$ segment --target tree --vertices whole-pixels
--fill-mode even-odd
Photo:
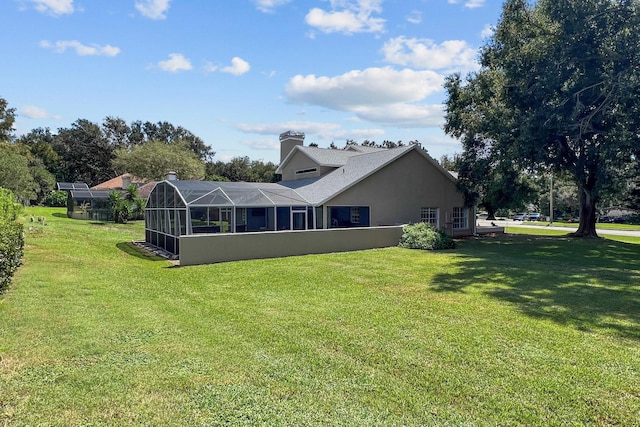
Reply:
[[[260,160],[251,161],[248,156],[233,157],[229,162],[220,161],[207,163],[206,168],[206,179],[210,180],[238,182],[277,182],[277,177],[275,173],[277,166],[271,162],[264,162]]]
[[[84,182],[91,186],[105,181],[115,176],[112,164],[114,156],[114,147],[110,144],[99,125],[84,119],[79,119],[68,129],[60,128],[52,146],[59,156],[62,171],[57,178],[62,181],[73,182]]]
[[[524,0],[507,0],[494,34],[481,51],[481,69],[464,79],[455,74],[446,80],[446,132],[462,140],[465,152],[471,152],[471,158],[491,157],[499,164],[514,163],[519,170],[542,173],[547,171],[566,172],[577,184],[580,200],[580,222],[576,236],[597,236],[595,228],[597,204],[605,193],[618,191],[620,182],[628,177],[621,173],[633,159],[633,148],[639,144],[640,98],[640,33],[636,30],[640,22],[640,3],[636,0],[540,0],[530,5]]]
[[[8,108],[8,103],[5,99],[0,97],[0,142],[6,142],[12,139],[14,130],[13,125],[15,121],[15,108]]]
[[[175,141],[171,145],[160,141],[150,141],[129,149],[118,149],[113,163],[115,169],[120,173],[128,172],[138,177],[153,180],[163,180],[169,171],[174,171],[180,179],[200,179],[205,176],[204,163],[189,147],[188,143]]]
[[[28,158],[20,153],[18,147],[11,143],[5,142],[0,142],[0,187],[10,190],[18,201],[23,204],[28,204],[31,199],[35,198],[36,194],[37,185],[30,171]]]
[[[136,144],[140,141],[132,137],[132,128],[127,124],[125,120],[117,117],[108,116],[103,120],[102,127],[105,137],[112,147],[119,148],[129,147]]]
[[[17,138],[16,143],[21,144],[27,147],[33,157],[39,160],[44,167],[57,178],[58,176],[62,181],[63,174],[60,157],[53,147],[56,136],[52,134],[48,128],[37,128]]]
[[[522,210],[530,203],[535,201],[537,194],[531,180],[522,174],[509,163],[505,162],[494,163],[489,159],[468,158],[463,154],[459,160],[457,186],[465,198],[465,204],[469,206],[478,205],[488,213],[487,219],[494,220],[496,212],[500,209],[517,210]]]
[[[458,172],[457,163],[460,156],[461,155],[457,154],[457,153],[451,156],[447,155],[446,154],[441,156],[438,162],[443,168],[449,171],[453,171]]]
[[[143,217],[145,201],[138,196],[138,188],[135,184],[131,184],[125,189],[124,193],[116,190],[111,191],[109,195],[109,201],[114,221],[117,223],[127,223],[129,219],[139,219]]]

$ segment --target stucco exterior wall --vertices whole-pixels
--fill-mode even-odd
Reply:
[[[283,170],[282,179],[284,181],[289,181],[298,179],[318,177],[327,172],[327,168],[322,168],[313,160],[301,151],[297,151],[288,161],[285,170]],[[316,172],[301,174],[294,173],[298,170],[310,169],[311,168],[317,168]]]
[[[394,246],[398,245],[402,234],[402,225],[391,227],[378,227],[322,230],[292,231],[227,234],[192,235],[180,237],[180,265],[182,266],[223,262],[240,260],[270,258],[301,255],[351,251]]]
[[[463,196],[456,188],[455,181],[444,175],[440,170],[421,154],[415,150],[408,153],[327,202],[324,206],[370,206],[370,226],[393,225],[419,222],[421,207],[439,208],[439,228],[444,229],[456,236],[473,234],[473,210],[469,210],[468,229],[453,230],[451,222],[453,208],[464,206]]]

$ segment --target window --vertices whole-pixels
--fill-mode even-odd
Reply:
[[[428,223],[432,225],[436,228],[439,226],[439,209],[437,208],[422,207],[420,211],[420,221]]]
[[[459,207],[453,207],[453,229],[464,229],[468,228],[468,209]]]
[[[313,167],[315,168],[310,168],[306,169],[296,170],[295,174],[297,175],[301,174],[305,174],[310,173],[317,172],[317,168]]]
[[[360,209],[357,207],[351,207],[350,212],[350,222],[353,224],[359,224],[360,222]]]

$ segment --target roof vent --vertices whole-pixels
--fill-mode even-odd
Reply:
[[[177,176],[176,172],[172,171],[171,171],[167,173],[166,178],[167,181],[177,181]]]

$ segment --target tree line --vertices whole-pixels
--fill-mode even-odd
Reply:
[[[272,182],[276,180],[275,171],[278,165],[257,160],[252,161],[245,157],[237,157],[228,162],[214,161],[215,152],[202,139],[183,127],[166,122],[135,121],[128,123],[120,118],[108,116],[100,124],[84,119],[78,119],[67,128],[59,128],[55,134],[48,128],[37,128],[17,137],[13,127],[15,120],[15,108],[9,108],[6,99],[0,98],[0,187],[11,190],[19,202],[25,204],[37,204],[46,203],[48,198],[55,197],[52,192],[56,182],[84,182],[91,187],[125,173],[149,180],[163,180],[168,171],[175,171],[181,179],[199,179],[235,181],[253,181]]]

